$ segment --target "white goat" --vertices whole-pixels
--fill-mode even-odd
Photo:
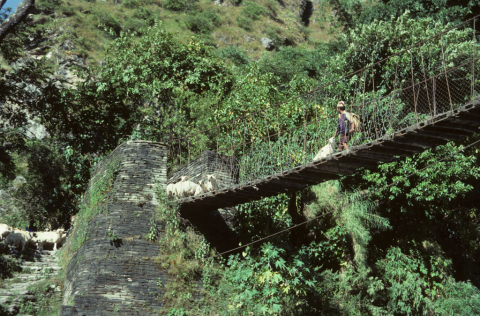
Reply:
[[[7,225],[5,224],[0,224],[0,240],[2,240],[6,238],[12,231],[13,229]]]
[[[189,178],[186,176],[182,176],[179,181],[174,184],[173,183],[172,191],[172,195],[176,198],[180,197],[181,195],[181,191],[180,191],[182,187],[181,183],[187,180]],[[167,193],[168,191],[168,185],[167,187]]]
[[[58,230],[51,232],[38,232],[36,233],[36,237],[33,237],[33,241],[36,243],[37,247],[39,250],[43,250],[44,245],[49,245],[53,244],[53,250],[57,250],[57,246],[61,246],[65,241],[65,234],[64,229],[58,229]]]
[[[203,182],[203,188],[205,192],[208,192],[218,190],[218,184],[215,176],[211,174],[209,175],[207,175],[207,179]]]
[[[166,190],[168,198],[169,197],[175,197],[177,195],[176,188],[175,184],[173,183],[169,184],[168,183]]]
[[[193,181],[185,180],[187,181],[182,181],[178,183],[177,184],[177,192],[179,197],[186,197],[195,195],[195,191],[196,192],[199,185],[192,182]]]
[[[7,245],[12,245],[16,247],[17,249],[21,247],[22,252],[23,251],[25,250],[25,246],[32,241],[33,236],[30,232],[18,230],[15,230],[9,234],[5,239],[4,244]]]
[[[328,156],[334,153],[335,149],[335,140],[333,137],[329,139],[328,144],[321,148],[321,149],[314,158],[313,161],[318,160]]]
[[[196,196],[199,195],[206,193],[205,192],[203,185],[204,181],[203,179],[199,181],[199,184],[196,190],[194,195]]]

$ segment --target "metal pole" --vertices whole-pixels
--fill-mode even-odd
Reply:
[[[375,67],[371,66],[372,72],[372,83],[373,95],[375,99],[374,106],[374,114],[373,112],[374,120],[375,138],[379,138],[378,134],[377,117],[377,100],[375,91],[374,72],[374,68]]]
[[[414,104],[415,116],[417,124],[418,124],[418,119],[417,106],[416,97],[415,86],[413,72],[413,57],[412,52],[410,49],[411,63],[411,71],[412,87],[414,100]]]
[[[283,169],[282,154],[282,147],[281,143],[284,140],[280,141],[282,139],[281,132],[279,116],[279,111],[277,106],[277,118],[278,134],[279,142],[278,140],[279,148],[279,156],[280,169],[280,173],[283,173]]]
[[[303,146],[304,160],[304,165],[306,165],[306,158],[307,154],[306,149],[306,141],[307,137],[306,126],[306,104],[304,104],[304,142]]]
[[[453,111],[453,105],[451,97],[450,89],[449,84],[448,77],[445,64],[444,48],[443,45],[443,35],[441,38],[442,56],[443,65],[445,76],[447,87],[449,98],[451,109],[452,113]]]
[[[362,102],[362,118],[364,122],[366,122],[365,117],[366,119],[365,112],[365,97],[366,85],[367,75],[367,71],[365,71],[364,80],[364,84],[362,96],[363,101]],[[366,124],[362,124],[365,126],[364,134],[365,132],[365,139],[367,136]]]
[[[473,21],[473,25],[472,44],[472,75],[471,94],[471,100],[475,99],[474,98],[475,90],[475,46],[476,42],[475,38],[476,28],[476,18],[474,18]]]
[[[432,78],[433,86],[433,102],[434,110],[433,108],[434,113],[434,117],[435,117],[437,113],[436,98],[436,78],[435,74]]]
[[[394,86],[391,99],[391,104],[390,108],[391,112],[390,119],[390,129],[392,132],[392,136],[396,135],[395,134],[394,128],[392,123],[393,119],[393,103],[396,91],[397,82],[398,66],[398,61],[397,59],[396,67],[395,78],[394,82]]]
[[[430,99],[429,95],[428,82],[426,76],[425,68],[424,63],[423,54],[420,46],[420,51],[422,64],[422,68],[424,77],[425,85],[426,85],[427,97],[430,113],[430,115],[432,115],[432,111]]]

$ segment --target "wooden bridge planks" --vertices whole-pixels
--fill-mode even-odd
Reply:
[[[321,160],[307,163],[287,171],[221,190],[179,200],[182,209],[195,210],[195,209],[212,210],[236,205],[283,193],[301,190],[309,186],[333,179],[337,179],[342,175],[352,174],[362,167],[371,169],[376,167],[378,162],[393,161],[399,156],[409,156],[452,140],[456,140],[473,135],[480,132],[480,99],[470,103],[453,111],[446,112],[438,115],[433,118],[402,130],[392,135],[388,135],[370,143],[352,147],[347,151],[334,154]]]

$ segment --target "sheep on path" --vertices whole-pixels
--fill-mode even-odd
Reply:
[[[5,239],[4,244],[8,246],[15,246],[18,250],[21,246],[21,248],[22,253],[25,249],[26,245],[32,242],[32,237],[33,237],[32,233],[25,231],[17,230],[15,230],[9,234]]]
[[[47,245],[53,245],[53,250],[55,250],[64,243],[66,239],[66,235],[65,234],[64,229],[58,229],[58,230],[51,232],[37,232],[35,237],[33,237],[33,240],[37,246],[38,250],[43,250],[44,246]]]
[[[7,225],[5,224],[0,224],[0,240],[2,240],[6,238],[12,231],[13,229]]]
[[[334,153],[335,149],[335,138],[333,137],[329,139],[328,144],[321,148],[321,149],[314,158],[313,161],[318,160],[328,156]]]

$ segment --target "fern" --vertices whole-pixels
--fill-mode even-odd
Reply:
[[[354,261],[357,266],[365,266],[368,253],[367,249],[368,245],[371,240],[371,230],[385,230],[391,228],[388,219],[381,217],[375,213],[376,205],[374,202],[367,200],[360,201],[362,194],[358,192],[350,194],[341,191],[341,187],[339,181],[331,181],[319,185],[311,189],[316,194],[316,200],[308,206],[314,215],[316,215],[330,211],[336,210],[335,217],[337,225],[345,227],[351,238],[353,244],[354,254]]]

